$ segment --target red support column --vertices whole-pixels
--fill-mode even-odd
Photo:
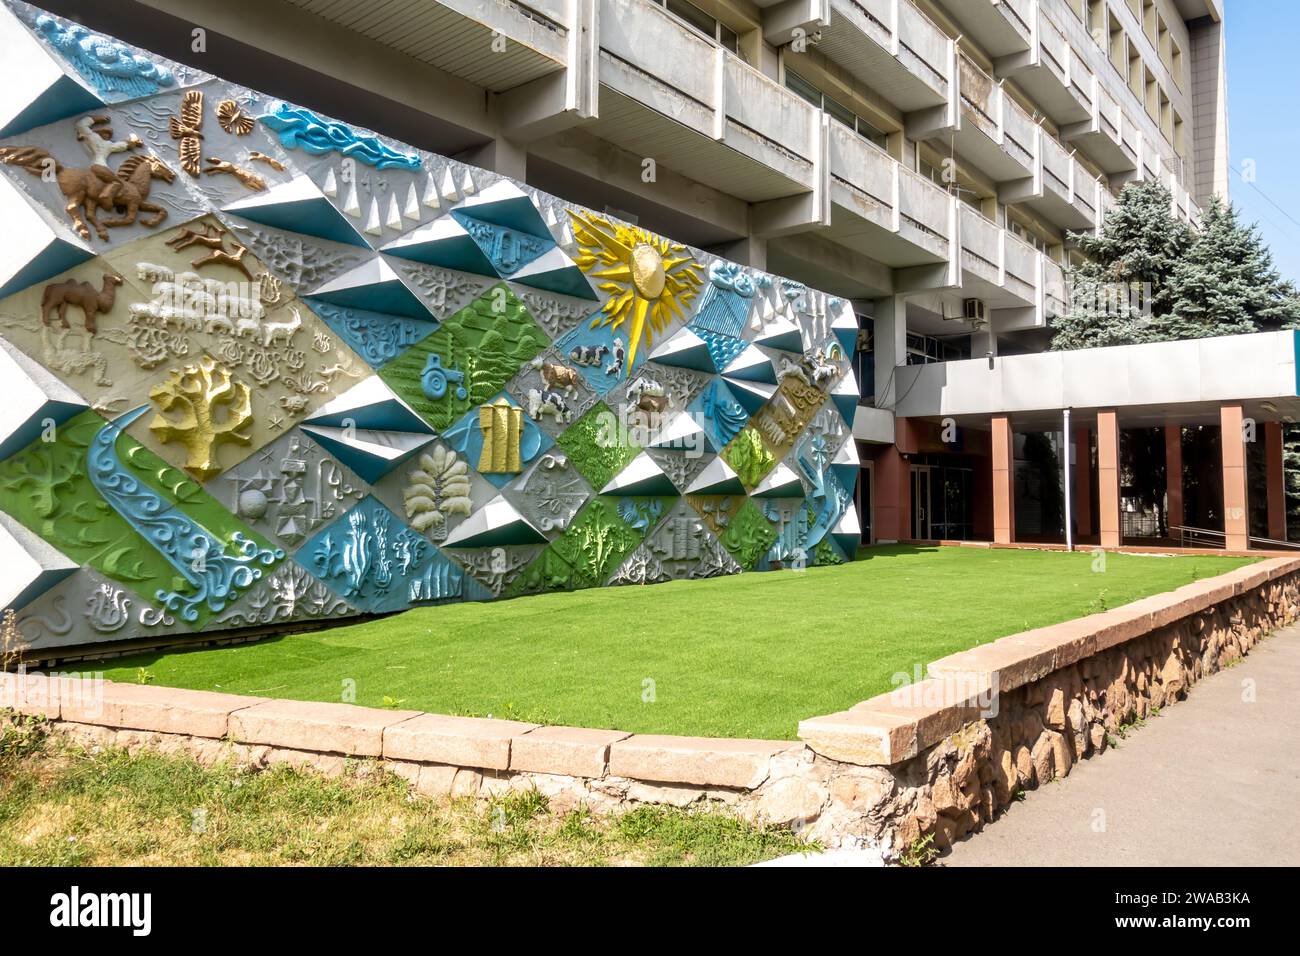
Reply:
[[[1225,547],[1229,550],[1245,551],[1248,546],[1248,516],[1245,445],[1243,439],[1243,411],[1241,405],[1225,405],[1220,408],[1221,432],[1221,446],[1223,478]]]
[[[1185,525],[1185,518],[1183,488],[1182,425],[1166,425],[1164,429],[1165,439],[1166,493],[1167,524],[1171,527]]]
[[[1287,533],[1283,428],[1281,422],[1268,422],[1263,424],[1266,456],[1268,537],[1275,540],[1287,540]]]
[[[875,459],[874,474],[875,486],[873,492],[874,505],[873,530],[877,541],[898,541],[912,538],[909,465],[896,445],[882,450]]]
[[[1014,463],[1014,441],[1009,416],[993,416],[992,421],[991,454],[992,462],[992,485],[994,542],[1008,544],[1014,542],[1015,486]]]
[[[1076,533],[1080,538],[1092,536],[1093,528],[1091,501],[1092,478],[1091,473],[1091,429],[1087,426],[1077,426],[1074,430],[1075,454],[1075,485],[1072,503],[1075,519]]]
[[[1120,436],[1116,411],[1098,411],[1097,420],[1099,517],[1100,543],[1102,548],[1118,548],[1121,542],[1120,495],[1119,470],[1119,448]]]

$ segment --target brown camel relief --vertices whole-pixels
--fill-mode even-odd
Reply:
[[[97,290],[88,282],[71,279],[48,285],[44,289],[41,306],[42,323],[51,325],[51,314],[57,307],[60,326],[65,329],[70,328],[66,313],[70,305],[80,307],[83,312],[85,330],[93,335],[97,332],[96,315],[111,310],[115,301],[116,287],[124,281],[120,275],[108,273],[103,276],[101,289]]]

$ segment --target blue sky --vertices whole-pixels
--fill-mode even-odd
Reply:
[[[1231,161],[1236,170],[1245,172],[1248,161],[1253,161],[1256,173],[1255,185],[1268,199],[1235,173],[1230,173],[1230,196],[1246,222],[1257,222],[1282,275],[1300,284],[1300,177],[1295,166],[1300,152],[1300,120],[1296,119],[1300,98],[1300,51],[1295,43],[1300,34],[1300,3],[1295,0],[1226,0],[1229,139]]]

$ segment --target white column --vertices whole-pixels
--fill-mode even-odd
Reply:
[[[875,300],[873,341],[875,380],[875,399],[877,408],[892,408],[896,399],[898,385],[895,369],[906,363],[906,305],[904,296],[895,295]]]

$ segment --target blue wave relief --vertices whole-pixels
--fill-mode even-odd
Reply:
[[[206,604],[208,611],[217,614],[262,576],[262,566],[271,566],[285,556],[281,549],[262,548],[238,531],[231,535],[236,554],[229,553],[225,544],[129,472],[123,465],[116,449],[117,437],[149,408],[143,405],[100,427],[87,451],[88,477],[103,499],[147,541],[191,585],[191,594],[159,588],[154,597],[168,610],[179,614],[182,619],[192,623],[198,620],[200,605]]]

